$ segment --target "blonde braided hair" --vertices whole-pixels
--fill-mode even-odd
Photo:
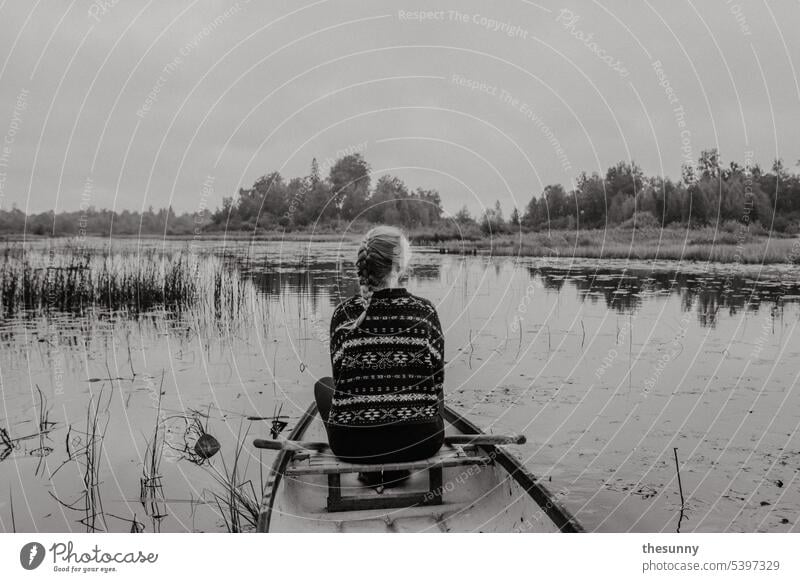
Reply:
[[[395,227],[387,226],[379,226],[372,229],[366,234],[359,247],[356,262],[356,269],[359,282],[361,296],[365,303],[364,311],[355,319],[342,327],[346,329],[355,330],[363,323],[372,300],[373,293],[379,289],[384,288],[393,274],[402,275],[408,267],[411,254],[410,245],[407,238],[401,230]]]

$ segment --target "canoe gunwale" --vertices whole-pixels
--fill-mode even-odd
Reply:
[[[277,491],[286,469],[294,454],[294,451],[286,450],[281,450],[273,463],[271,467],[270,474],[273,479],[265,485],[265,490],[261,495],[266,495],[266,488],[270,489],[268,498],[265,496],[262,500],[257,527],[257,532],[268,532]],[[317,407],[316,402],[312,402],[303,414],[297,424],[293,429],[288,436],[288,440],[300,440],[317,413]]]
[[[503,449],[492,445],[478,445],[483,450],[488,454],[492,455],[496,463],[502,467],[528,494],[545,514],[559,529],[563,533],[583,533],[584,529],[574,517],[556,498],[549,489],[536,478],[520,461]],[[448,406],[444,406],[444,418],[464,434],[479,434],[483,432],[479,427]]]
[[[548,488],[523,466],[521,462],[502,448],[492,445],[479,445],[480,449],[492,456],[495,462],[505,470],[531,498],[541,510],[558,528],[561,533],[582,533],[584,529],[565,507],[560,503]],[[276,496],[287,467],[296,452],[289,450],[281,450],[272,465],[270,473],[271,479],[265,486],[256,532],[269,532],[270,524]],[[482,434],[482,429],[445,404],[444,411],[444,419],[464,434]],[[288,440],[300,440],[317,413],[317,404],[312,402],[288,436]]]

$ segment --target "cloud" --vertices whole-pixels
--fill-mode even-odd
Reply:
[[[474,210],[499,198],[522,206],[547,183],[566,183],[582,170],[597,171],[631,156],[649,173],[680,174],[680,136],[672,106],[653,71],[653,60],[660,60],[686,113],[695,150],[718,146],[728,159],[742,158],[745,148],[756,151],[756,159],[767,166],[776,154],[793,161],[800,157],[792,126],[800,97],[792,66],[798,67],[799,44],[784,24],[799,16],[800,7],[775,7],[776,16],[745,1],[736,15],[726,7],[671,6],[671,10],[627,3],[573,7],[573,25],[558,21],[559,9],[544,10],[530,4],[490,5],[477,1],[442,4],[443,18],[426,21],[401,19],[393,2],[296,4],[243,2],[151,3],[118,2],[92,19],[84,2],[69,9],[39,6],[22,29],[32,7],[22,2],[4,6],[0,23],[1,55],[9,57],[0,84],[0,134],[5,132],[19,90],[30,90],[30,106],[14,146],[2,203],[39,210],[76,207],[87,175],[94,179],[96,205],[134,208],[172,204],[178,210],[193,210],[204,176],[216,175],[215,204],[273,168],[289,176],[305,173],[312,157],[323,159],[351,143],[367,141],[366,157],[373,167],[424,166],[426,170],[396,170],[411,186],[438,187],[449,210],[455,211],[465,200]],[[505,91],[520,104],[451,83],[453,73]],[[551,130],[549,137],[520,109],[523,102]],[[629,74],[623,77],[603,60],[607,57],[623,63]],[[572,177],[564,169],[555,142],[566,152]]]

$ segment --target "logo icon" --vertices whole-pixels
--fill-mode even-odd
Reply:
[[[45,549],[43,545],[37,542],[30,542],[23,546],[20,552],[20,562],[23,568],[27,570],[33,570],[40,566],[45,557]]]

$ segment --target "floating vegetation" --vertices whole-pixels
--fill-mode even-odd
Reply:
[[[208,459],[214,456],[220,449],[220,443],[216,438],[206,432],[195,442],[194,450],[196,454],[204,459]]]
[[[173,416],[184,423],[184,428],[182,432],[182,442],[177,446],[167,443],[178,454],[180,459],[187,460],[197,465],[202,465],[217,453],[220,449],[220,442],[206,431],[210,414],[205,414],[195,410],[190,410],[190,414]],[[203,422],[201,418],[205,418],[205,425]]]

